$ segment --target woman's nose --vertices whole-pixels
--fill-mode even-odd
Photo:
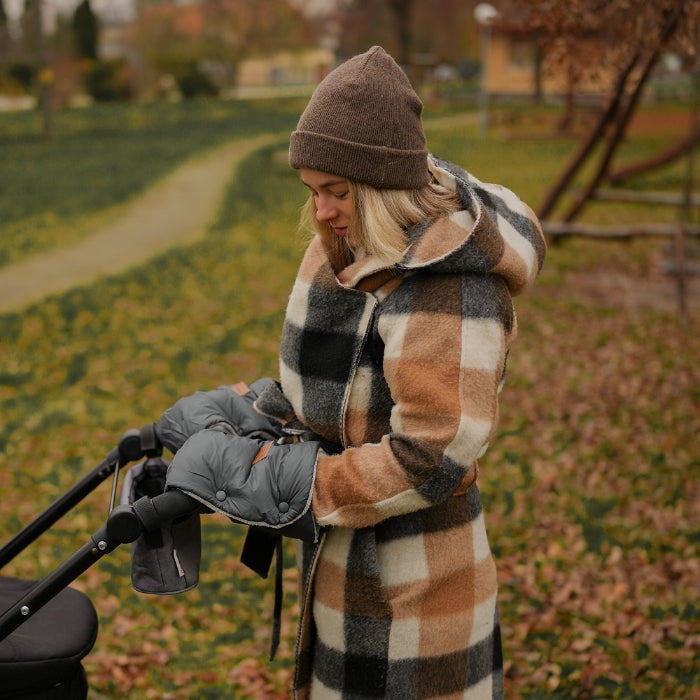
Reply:
[[[318,197],[316,204],[317,208],[316,217],[319,222],[324,222],[329,221],[335,218],[337,214],[337,212],[331,200],[326,197]]]

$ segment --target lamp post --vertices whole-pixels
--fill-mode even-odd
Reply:
[[[480,28],[479,39],[480,71],[480,85],[478,105],[479,109],[479,122],[482,133],[488,131],[489,117],[488,92],[486,84],[486,69],[492,25],[498,16],[498,10],[492,5],[486,2],[477,4],[474,10],[474,17]]]

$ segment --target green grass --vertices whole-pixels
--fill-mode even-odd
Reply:
[[[594,273],[600,268],[644,282],[654,265],[659,242],[606,243],[572,240],[551,249],[537,288],[517,302],[520,334],[510,358],[499,435],[481,463],[480,479],[491,543],[498,562],[508,698],[697,698],[698,611],[697,607],[698,537],[692,509],[698,498],[700,406],[696,309],[684,330],[674,313],[586,301],[569,281],[569,273]],[[23,313],[0,315],[0,540],[4,540],[102,458],[125,430],[156,419],[178,396],[200,388],[277,374],[277,353],[285,303],[305,244],[294,230],[304,191],[285,163],[286,141],[250,155],[230,184],[222,210],[206,236],[195,244],[174,248],[142,266],[34,305]],[[273,588],[237,563],[245,530],[215,516],[203,518],[203,561],[198,589],[181,596],[154,599],[131,591],[127,548],[120,549],[84,573],[76,583],[92,597],[100,616],[101,632],[86,665],[93,689],[109,697],[178,698],[200,697],[287,698],[295,637],[296,579],[290,543],[285,570],[286,590],[282,646],[275,662],[266,661]],[[536,204],[575,146],[568,140],[512,140],[497,131],[486,137],[464,127],[429,133],[430,149],[463,165],[484,180],[502,182]],[[166,136],[154,150],[151,178],[160,177],[177,159],[231,135],[227,125],[234,105],[150,107],[171,130],[173,157]],[[103,523],[109,492],[103,486],[2,573],[29,577],[43,575]],[[131,107],[65,115],[83,145],[111,123],[114,152],[159,130],[143,114],[118,136],[118,126]],[[237,105],[239,135],[280,130],[290,115],[278,115],[270,125],[261,122],[268,105]],[[12,144],[29,169],[39,170],[42,145],[25,136],[25,148]],[[65,212],[88,210],[80,187],[72,184]],[[36,197],[33,216],[42,217],[51,207]],[[123,171],[113,170],[114,189],[121,191]],[[644,185],[658,189],[667,171]],[[638,209],[626,207],[624,217],[638,217]]]
[[[41,138],[40,114],[33,112],[0,115],[0,213],[0,266],[56,245],[63,245],[89,232],[93,217],[139,194],[147,186],[165,175],[190,156],[228,140],[241,139],[268,132],[288,132],[294,124],[302,104],[298,100],[285,99],[272,102],[185,101],[174,105],[165,103],[98,105],[88,109],[56,111],[54,117],[54,139],[48,143]]]

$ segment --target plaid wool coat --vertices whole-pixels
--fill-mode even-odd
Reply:
[[[319,239],[309,244],[288,303],[280,356],[280,385],[283,396],[262,396],[257,407],[286,421],[299,420],[339,449],[319,456],[311,506],[323,533],[317,545],[305,545],[301,558],[303,591],[294,697],[329,698],[499,698],[503,692],[496,569],[488,544],[480,498],[476,485],[477,465],[495,431],[506,358],[517,328],[512,299],[534,281],[543,261],[546,246],[535,214],[508,189],[482,183],[461,169],[431,156],[428,162],[435,179],[458,193],[465,208],[448,218],[426,222],[408,231],[410,245],[401,263],[389,269],[369,256],[334,274]]]

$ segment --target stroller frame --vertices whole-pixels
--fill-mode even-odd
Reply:
[[[97,561],[123,544],[135,541],[146,528],[133,505],[123,504],[114,506],[120,467],[144,457],[153,457],[162,455],[162,448],[156,436],[154,424],[148,424],[140,429],[126,431],[117,446],[110,450],[101,462],[0,548],[0,570],[112,474],[114,477],[110,507],[106,523],[90,536],[87,542],[0,615],[0,643],[80,575]],[[159,521],[166,522],[194,512],[200,504],[182,492],[173,489],[150,499]]]

